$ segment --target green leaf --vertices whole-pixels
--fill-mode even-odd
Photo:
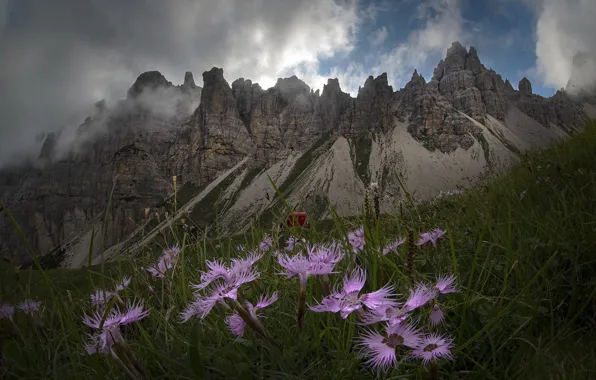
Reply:
[[[191,366],[193,372],[197,377],[202,379],[206,377],[205,369],[200,349],[201,334],[202,332],[200,323],[195,323],[192,330],[189,341],[189,358]]]

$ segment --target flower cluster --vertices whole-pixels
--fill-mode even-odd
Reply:
[[[167,271],[175,266],[178,260],[180,252],[180,247],[175,246],[165,250],[160,258],[156,264],[145,269],[153,276],[159,278],[164,278]]]
[[[127,288],[131,281],[130,277],[124,277],[115,287],[113,291],[106,290],[102,289],[96,289],[91,295],[91,301],[92,305],[96,306],[101,307],[105,306],[111,299],[118,296],[119,292]]]
[[[83,323],[89,327],[99,331],[90,336],[92,340],[86,344],[85,348],[88,354],[101,353],[110,353],[113,345],[117,343],[123,343],[124,341],[119,327],[139,321],[149,315],[149,310],[145,310],[142,302],[138,301],[133,301],[127,303],[123,310],[117,306],[109,311],[105,320],[103,318],[106,311],[96,311],[90,316],[85,314],[83,318]]]
[[[260,277],[260,273],[252,267],[256,262],[262,258],[262,253],[249,253],[244,259],[232,259],[228,267],[219,260],[207,261],[206,263],[208,270],[201,273],[200,279],[200,283],[192,285],[195,290],[195,297],[181,314],[181,318],[182,322],[186,322],[194,316],[198,316],[202,319],[206,317],[216,304],[223,301],[228,298],[233,300],[237,300],[237,294],[239,289],[242,285],[253,281]],[[199,293],[209,287],[211,288],[207,294],[203,295]]]
[[[403,303],[396,300],[393,286],[387,285],[378,290],[368,293],[361,294],[366,282],[365,272],[358,267],[350,276],[345,276],[343,280],[343,289],[335,292],[323,299],[320,304],[309,307],[311,311],[339,313],[344,320],[353,312],[357,311],[360,316],[360,324],[368,326],[381,322],[385,325],[383,334],[373,330],[367,330],[359,337],[357,345],[360,349],[360,355],[367,358],[366,363],[378,370],[386,369],[396,364],[397,360],[397,348],[401,346],[411,349],[409,357],[423,360],[424,364],[440,358],[452,358],[451,353],[452,343],[450,339],[435,333],[425,333],[415,327],[412,323],[407,323],[408,319],[412,319],[412,313],[416,310],[421,309],[433,301],[429,315],[429,324],[434,327],[444,322],[444,315],[436,301],[439,294],[448,294],[456,291],[454,284],[456,278],[452,275],[440,276],[434,285],[420,283],[410,290],[408,298]]]
[[[352,272],[350,276],[345,276],[343,282],[343,289],[340,291],[336,291],[324,298],[320,304],[310,307],[310,310],[317,312],[331,312],[335,313],[339,312],[342,318],[345,319],[354,311],[361,311],[364,306],[372,310],[376,309],[382,306],[396,306],[398,303],[391,298],[397,295],[393,293],[394,288],[390,286],[386,286],[376,291],[370,293],[360,294],[365,284],[366,278],[366,274],[362,269],[358,268]]]
[[[365,236],[364,229],[362,226],[357,229],[353,231],[348,234],[348,239],[352,247],[354,252],[360,252],[364,250],[365,242]]]
[[[39,314],[41,307],[41,302],[28,299],[22,301],[17,304],[17,308],[26,314],[33,316]],[[7,319],[12,320],[15,313],[15,306],[11,304],[7,303],[2,303],[0,306],[0,319]]]
[[[337,243],[333,243],[329,245],[307,245],[306,249],[307,255],[299,254],[292,256],[285,254],[277,253],[278,264],[286,271],[280,273],[288,278],[298,276],[301,285],[304,286],[310,276],[317,275],[327,275],[333,273],[335,265],[343,259],[344,255],[341,249],[341,245]]]
[[[435,248],[437,244],[437,240],[443,236],[447,231],[446,230],[442,230],[439,228],[434,229],[434,230],[420,234],[420,238],[416,245],[420,246],[425,245],[425,244],[430,242]]]

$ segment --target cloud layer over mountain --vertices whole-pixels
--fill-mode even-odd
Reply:
[[[390,84],[396,88],[405,84],[415,68],[428,80],[433,68],[453,40],[479,47],[490,38],[482,28],[483,19],[473,20],[462,11],[478,3],[467,0],[383,1],[361,0],[240,0],[213,1],[201,0],[53,0],[0,0],[0,53],[3,63],[0,73],[0,166],[39,153],[35,137],[40,133],[78,125],[90,113],[94,102],[105,98],[109,105],[124,97],[128,88],[141,72],[157,69],[175,84],[181,83],[185,71],[192,70],[201,86],[200,74],[214,66],[224,68],[226,78],[231,81],[240,77],[248,78],[268,89],[279,77],[298,76],[315,89],[320,89],[329,77],[337,77],[343,90],[354,95],[368,76],[387,72]],[[536,59],[533,73],[547,85],[554,88],[564,86],[569,78],[573,57],[578,51],[591,58],[596,57],[596,41],[593,37],[596,2],[589,0],[524,0],[535,12]],[[518,48],[514,32],[504,35],[510,49]],[[487,3],[510,7],[512,0],[491,0]],[[586,65],[586,76],[596,76],[596,66]],[[487,47],[483,55],[488,63],[494,58]],[[517,67],[518,72],[526,72],[529,67]]]

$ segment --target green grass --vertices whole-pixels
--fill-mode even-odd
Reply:
[[[372,148],[372,136],[367,134],[362,134],[357,137],[352,139],[350,145],[352,150],[353,150],[352,154],[354,166],[355,171],[363,182],[365,184],[370,184],[370,174],[368,170],[369,166],[370,156]]]
[[[587,379],[596,378],[596,255],[596,123],[591,123],[584,132],[546,150],[527,155],[517,168],[460,196],[404,208],[383,216],[379,223],[365,222],[366,247],[356,260],[368,273],[365,291],[375,290],[388,282],[397,286],[400,294],[406,294],[412,281],[432,281],[438,273],[456,273],[460,292],[446,296],[443,305],[447,322],[438,330],[454,338],[454,361],[439,360],[439,378],[464,379]],[[19,311],[13,324],[1,319],[2,355],[0,378],[123,379],[127,374],[107,355],[88,356],[81,353],[88,329],[81,322],[82,314],[91,310],[87,293],[99,285],[109,290],[125,273],[133,278],[130,287],[120,294],[124,298],[142,297],[151,308],[150,316],[123,331],[126,340],[150,379],[256,379],[369,379],[375,376],[359,359],[353,342],[362,330],[354,314],[344,321],[337,314],[306,312],[303,331],[299,332],[296,325],[297,280],[278,276],[280,269],[271,251],[257,265],[263,274],[259,280],[241,287],[242,296],[253,303],[260,294],[279,290],[280,300],[264,310],[260,320],[280,346],[272,346],[248,329],[243,339],[236,340],[224,325],[225,309],[216,307],[204,320],[180,324],[177,315],[193,297],[189,282],[198,282],[205,258],[218,257],[225,261],[240,254],[234,249],[241,240],[254,249],[265,233],[273,233],[275,249],[283,249],[284,239],[273,231],[256,230],[224,241],[190,236],[181,231],[175,234],[182,249],[182,259],[165,281],[149,278],[143,267],[153,262],[148,254],[123,263],[112,263],[83,270],[29,270],[20,272],[18,286],[11,266],[3,264],[0,283],[1,299],[13,302],[30,296],[39,298],[45,304],[40,325]],[[449,230],[436,249],[425,248],[415,251],[412,279],[407,276],[407,244],[401,247],[398,255],[379,256],[379,247],[413,229],[416,233],[438,227]],[[309,229],[296,230],[312,241],[340,239],[347,244],[346,233],[362,223],[359,218],[338,218],[317,222]],[[430,375],[418,361],[406,361],[380,377],[388,379],[425,379]],[[316,276],[308,280],[307,301],[310,305],[321,298],[321,284]],[[337,283],[353,263],[346,259],[337,266],[338,273],[330,278]],[[425,309],[418,326],[426,329]],[[148,284],[155,288],[156,294],[148,293]],[[55,292],[49,290],[45,272]]]

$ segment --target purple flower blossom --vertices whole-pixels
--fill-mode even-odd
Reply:
[[[0,304],[0,319],[6,318],[12,320],[12,318],[14,314],[15,309],[13,305],[8,303],[4,303]]]
[[[310,310],[316,312],[329,312],[336,313],[341,310],[341,300],[335,297],[328,296],[323,299],[320,304],[309,307]]]
[[[446,294],[451,293],[458,291],[455,288],[454,284],[455,280],[455,276],[451,275],[443,275],[439,277],[435,286],[436,291],[442,294]]]
[[[255,263],[262,258],[262,254],[250,253],[245,258],[239,259],[232,259],[229,267],[218,260],[211,261],[207,260],[206,263],[208,270],[201,273],[200,282],[201,283],[191,286],[198,290],[202,290],[218,279],[221,279],[226,284],[235,286],[237,288],[244,284],[255,280],[260,276],[259,272],[252,268]]]
[[[440,324],[444,321],[444,314],[440,308],[438,304],[435,304],[430,314],[429,319],[430,322],[432,326],[436,326]]]
[[[424,364],[427,364],[431,361],[442,358],[453,359],[453,357],[451,353],[452,343],[451,339],[442,336],[438,334],[431,334],[423,339],[416,349],[411,352],[411,357],[418,359],[422,359]]]
[[[290,236],[287,241],[286,246],[286,251],[293,251],[296,245],[300,243],[305,243],[305,239],[300,239],[296,237],[292,236]]]
[[[242,285],[253,281],[260,277],[260,273],[251,267],[262,257],[261,253],[249,253],[246,258],[238,259],[232,259],[229,267],[217,260],[210,261],[206,261],[208,270],[201,274],[200,283],[191,285],[196,291],[203,290],[211,284],[217,282],[209,294],[205,296],[195,293],[195,299],[181,312],[181,322],[187,322],[192,316],[198,316],[203,320],[218,302],[223,302],[227,298],[236,300],[238,290]]]
[[[365,244],[365,239],[364,228],[360,227],[354,231],[349,233],[348,236],[349,241],[354,251],[359,252],[359,251],[363,251]]]
[[[406,241],[406,238],[401,238],[391,243],[384,248],[382,252],[384,254],[382,255],[386,255],[390,252],[397,252],[397,248],[401,245]]]
[[[437,240],[441,237],[446,233],[446,230],[442,230],[439,228],[434,229],[434,230],[420,234],[421,237],[417,243],[420,246],[425,244],[429,242],[435,247],[436,247]]]
[[[425,284],[418,284],[414,290],[411,289],[409,297],[404,306],[405,310],[410,311],[414,310],[423,306],[428,302],[436,297],[436,291]]]
[[[125,289],[126,288],[127,288],[131,281],[130,277],[124,277],[121,282],[116,285],[115,290],[116,293]]]
[[[180,248],[175,246],[165,250],[159,260],[158,263],[145,269],[155,277],[160,278],[164,278],[167,271],[175,266],[178,260]]]
[[[307,246],[307,253],[310,261],[314,263],[336,264],[344,258],[344,254],[341,249],[342,249],[341,244],[335,242],[328,245],[315,245]]]
[[[83,318],[83,323],[89,327],[101,331],[91,337],[91,342],[86,345],[86,350],[89,354],[98,353],[108,353],[114,343],[123,340],[120,330],[120,326],[127,325],[141,320],[149,315],[149,310],[144,310],[144,306],[142,302],[128,302],[124,310],[117,307],[111,310],[102,325],[101,322],[105,313],[96,311],[90,316],[85,314]]]
[[[335,263],[315,262],[312,261],[308,258],[301,254],[290,257],[286,254],[280,254],[277,256],[279,265],[286,270],[282,275],[284,275],[288,278],[291,278],[295,276],[299,277],[301,285],[305,286],[308,278],[313,275],[324,275],[333,273]]]
[[[398,306],[399,307],[387,306],[381,306],[375,309],[373,309],[365,313],[364,314],[361,319],[361,324],[365,325],[369,325],[380,322],[388,322],[389,325],[396,325],[401,323],[405,321],[408,317],[407,312]]]
[[[238,287],[233,284],[217,284],[207,296],[195,295],[195,299],[184,309],[180,315],[182,324],[186,322],[195,316],[199,316],[200,319],[204,319],[218,302],[223,303],[228,298],[233,300],[237,300]]]
[[[30,300],[26,300],[21,302],[20,302],[17,307],[27,314],[31,315],[32,316],[37,313],[38,313],[42,302]]]
[[[340,312],[341,318],[346,319],[353,311],[362,310],[362,305],[370,309],[375,309],[384,306],[397,306],[398,303],[390,298],[397,295],[393,293],[394,287],[390,286],[386,286],[374,292],[358,295],[364,287],[366,275],[362,269],[358,268],[353,271],[350,277],[345,276],[343,283],[344,286],[341,292],[335,292],[324,298],[320,304],[309,309],[316,312]],[[339,301],[339,308],[337,302],[337,301]]]
[[[256,305],[252,305],[252,304],[248,302],[246,303],[247,309],[252,316],[257,319],[259,315],[258,315],[257,311],[262,309],[270,305],[278,300],[278,293],[274,292],[272,296],[268,298],[264,296],[260,297]],[[226,323],[230,331],[235,335],[239,337],[243,336],[246,325],[246,323],[236,312],[226,319]]]
[[[259,247],[262,252],[266,252],[270,250],[273,244],[272,238],[268,235],[265,235],[259,246]]]
[[[365,363],[378,370],[385,370],[397,363],[396,348],[399,345],[412,348],[417,348],[422,340],[422,335],[412,325],[400,324],[399,325],[387,326],[385,336],[373,331],[367,331],[360,337],[357,345],[360,349],[359,357],[369,357]]]
[[[117,293],[101,289],[97,289],[94,293],[91,293],[91,302],[93,306],[103,306],[107,304],[113,297],[117,295]]]

